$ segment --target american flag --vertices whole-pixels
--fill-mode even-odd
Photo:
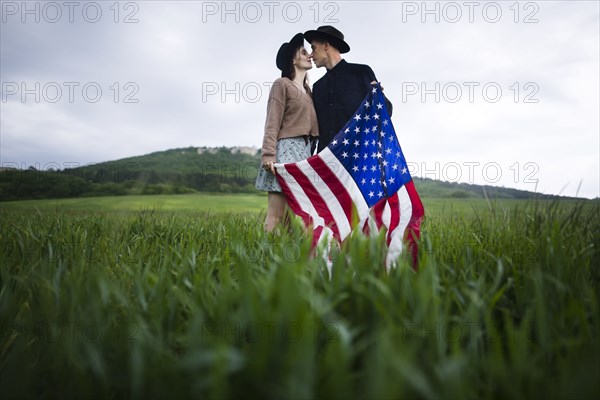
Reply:
[[[306,226],[313,230],[313,247],[329,232],[340,244],[356,227],[367,234],[385,229],[388,249],[387,257],[388,268],[401,253],[405,242],[412,256],[413,268],[417,266],[417,251],[416,240],[419,236],[421,222],[424,215],[424,208],[416,191],[386,107],[381,88],[378,83],[366,97],[357,111],[327,147],[317,154],[297,163],[275,164],[277,179],[292,211],[302,218]]]

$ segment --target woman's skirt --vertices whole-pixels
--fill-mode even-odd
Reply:
[[[276,148],[276,163],[292,163],[304,160],[311,155],[311,145],[310,140],[306,140],[304,136],[299,136],[301,137],[283,138],[278,140]],[[271,171],[266,171],[260,164],[255,186],[258,190],[273,192],[281,192],[282,190],[275,176]]]

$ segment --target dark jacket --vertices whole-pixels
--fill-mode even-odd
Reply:
[[[352,116],[372,87],[371,82],[377,80],[371,68],[367,65],[349,63],[342,59],[335,67],[330,70],[313,85],[313,99],[319,126],[319,140],[318,151],[324,149]],[[388,112],[392,116],[392,105],[386,97],[386,104]]]

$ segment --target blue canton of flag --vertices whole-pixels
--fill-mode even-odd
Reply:
[[[383,198],[393,194],[406,183],[411,180],[406,161],[403,154],[386,108],[384,98],[379,84],[377,84],[355,114],[335,137],[328,147],[352,177],[370,208]]]

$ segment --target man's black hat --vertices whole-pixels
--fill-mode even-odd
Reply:
[[[327,41],[341,53],[346,53],[350,51],[350,47],[344,40],[344,35],[340,31],[335,28],[331,26],[325,25],[327,26],[321,26],[315,30],[310,30],[304,33],[304,37],[308,42],[312,42],[312,40],[316,40]]]

